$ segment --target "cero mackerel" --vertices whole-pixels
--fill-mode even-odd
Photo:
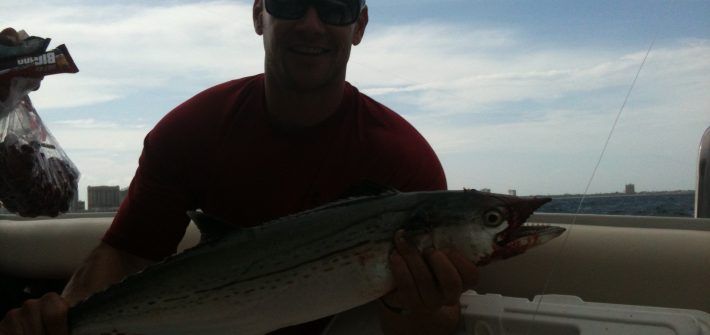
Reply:
[[[310,211],[276,220],[254,228],[225,230],[226,225],[199,212],[190,214],[203,232],[203,241],[197,246],[140,272],[77,305],[70,310],[70,333],[76,335],[123,334],[127,335],[190,334],[262,334],[272,330],[338,313],[378,298],[392,289],[393,282],[387,259],[393,248],[393,236],[398,229],[405,229],[414,243],[442,248],[454,247],[462,251],[473,263],[484,264],[494,259],[517,254],[560,235],[565,229],[554,227],[521,227],[530,214],[549,198],[522,198],[464,190],[403,193],[393,192],[336,202]]]

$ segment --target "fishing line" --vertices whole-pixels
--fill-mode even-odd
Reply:
[[[614,134],[621,116],[626,108],[628,102],[651,52],[652,51],[661,32],[662,24],[659,24],[656,28],[653,37],[635,74],[629,88],[617,113],[609,131],[591,174],[587,182],[583,193],[571,222],[567,228],[567,233],[562,239],[559,249],[559,253],[563,252],[567,246],[568,241],[578,217],[581,213],[583,204],[587,197],[591,186],[594,180]],[[531,334],[533,329],[535,320],[542,306],[543,301],[543,297],[549,290],[553,278],[560,268],[562,257],[557,257],[553,262],[552,267],[545,280],[542,291],[526,333]],[[388,73],[405,82],[405,89],[417,86],[406,83],[416,83],[421,81],[414,81],[399,74],[381,69],[377,69],[371,65],[358,62],[353,62],[360,66],[372,71]],[[661,13],[659,18],[659,22],[666,18],[670,13],[676,0],[671,0],[666,11]]]
[[[640,64],[637,70],[630,86],[626,94],[622,104],[617,113],[591,175],[587,183],[575,213],[559,248],[559,253],[563,252],[567,245],[567,243],[577,219],[581,212],[584,201],[588,195],[589,189],[595,177],[599,167],[604,157],[619,120],[624,110],[635,87],[641,72],[644,67],[661,31],[661,25],[659,24]],[[540,310],[544,299],[544,295],[548,292],[552,279],[559,268],[562,257],[553,260],[552,268],[548,274],[544,284],[543,289],[538,302],[530,324],[529,323],[527,334],[531,334],[534,322]],[[665,19],[670,12],[675,0],[671,0],[666,11],[659,19]]]

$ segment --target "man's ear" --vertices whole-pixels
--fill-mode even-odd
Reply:
[[[263,0],[254,0],[253,9],[253,22],[255,31],[258,35],[262,35],[263,33],[263,9],[264,7]]]
[[[361,42],[365,32],[365,30],[369,20],[368,13],[368,8],[366,5],[362,10],[358,19],[356,23],[355,29],[352,42],[353,45],[357,45]]]

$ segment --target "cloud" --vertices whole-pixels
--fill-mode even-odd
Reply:
[[[123,151],[127,150],[132,152],[139,151],[142,147],[143,139],[153,125],[139,124],[120,124],[112,122],[95,120],[96,119],[82,119],[80,120],[67,120],[48,123],[48,127],[63,147],[75,151],[109,152],[114,151]]]
[[[116,100],[121,98],[124,89],[118,82],[107,79],[96,77],[91,78],[77,77],[74,75],[59,75],[48,77],[43,80],[40,93],[32,93],[31,95],[34,105],[43,110],[59,108],[68,108],[93,105]]]
[[[86,199],[86,187],[90,185],[118,185],[122,187],[128,186],[138,165],[138,160],[142,147],[143,139],[152,126],[140,123],[122,124],[94,119],[75,119],[47,123],[52,133],[77,167],[81,173],[79,188],[81,199]]]
[[[548,49],[534,49],[535,40],[521,40],[513,31],[491,35],[506,36],[505,42],[490,43],[474,48],[477,34],[461,35],[457,26],[434,25],[414,27],[405,26],[379,31],[364,42],[351,67],[351,79],[358,83],[364,92],[379,98],[407,104],[413,110],[435,117],[445,117],[454,114],[481,113],[493,109],[498,104],[526,101],[545,103],[577,95],[589,94],[611,89],[625,94],[647,50],[639,50],[629,53],[608,48]],[[702,79],[710,67],[706,56],[710,50],[706,41],[697,40],[692,43],[658,47],[653,50],[651,62],[661,63],[651,75],[661,78],[663,83],[679,79],[689,82]],[[467,47],[454,50],[459,44]],[[642,73],[648,78],[648,69]],[[520,50],[534,50],[529,53]]]
[[[141,90],[160,89],[193,91],[206,85],[261,71],[263,67],[263,50],[260,40],[253,30],[251,19],[251,5],[224,1],[160,5],[138,4],[121,4],[100,5],[81,3],[65,4],[51,3],[24,9],[22,3],[12,9],[13,15],[2,23],[25,29],[31,34],[51,37],[54,45],[65,42],[80,70],[77,75],[65,75],[48,78],[39,98],[47,108],[75,107],[120,99]],[[7,10],[1,6],[0,12]]]
[[[505,42],[455,51],[453,46],[470,43],[455,27],[423,25],[417,28],[406,26],[388,28],[397,38],[372,36],[362,44],[350,72],[364,92],[401,112],[428,138],[444,163],[451,187],[491,187],[503,193],[509,188],[518,188],[522,195],[537,192],[563,193],[583,191],[646,52],[643,48],[629,51],[603,46],[534,48],[536,41],[523,38],[513,31],[507,31]],[[710,122],[710,97],[706,94],[710,81],[710,41],[701,39],[681,39],[655,44],[624,109],[592,187],[592,191],[607,191],[617,189],[625,182],[637,182],[640,187],[660,189],[693,188],[698,139]],[[427,36],[411,42],[407,36]],[[663,179],[656,173],[665,170]]]
[[[370,25],[362,44],[353,48],[347,78],[364,92],[400,112],[428,138],[443,160],[452,187],[489,187],[503,191],[510,187],[531,192],[578,191],[589,175],[646,51],[644,47],[633,49],[597,44],[567,46],[535,40],[535,36],[508,26],[472,26],[467,23],[427,20],[398,25]],[[66,43],[81,70],[79,74],[48,77],[32,98],[42,113],[86,106],[120,105],[131,109],[131,99],[140,94],[181,97],[165,104],[175,105],[188,96],[215,83],[263,71],[263,46],[252,29],[250,1],[158,2],[142,3],[138,1],[111,3],[78,1],[64,2],[0,4],[0,23],[27,29],[32,34],[52,37],[55,43]],[[652,157],[665,156],[675,162],[694,162],[699,135],[710,122],[710,97],[706,94],[710,81],[710,40],[696,38],[659,41],[652,51],[616,129],[600,176],[612,175],[603,169],[615,169],[615,178],[623,178],[626,172],[663,169]],[[53,115],[50,128],[83,171],[86,183],[127,185],[135,169],[143,138],[153,124],[117,122],[115,117],[99,112],[94,117],[78,119]],[[666,164],[668,179],[680,185],[689,185],[691,173]],[[144,118],[153,121],[168,110],[144,106],[153,114]],[[651,174],[638,172],[634,174],[651,185]]]

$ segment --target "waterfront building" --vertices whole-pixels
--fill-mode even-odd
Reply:
[[[73,198],[70,203],[68,212],[77,212],[84,211],[85,209],[85,205],[84,201],[80,201],[78,196],[78,192],[75,192]]]
[[[88,211],[116,211],[120,204],[120,190],[119,186],[88,186]]]
[[[635,194],[635,185],[633,184],[626,184],[625,187],[625,194]]]

